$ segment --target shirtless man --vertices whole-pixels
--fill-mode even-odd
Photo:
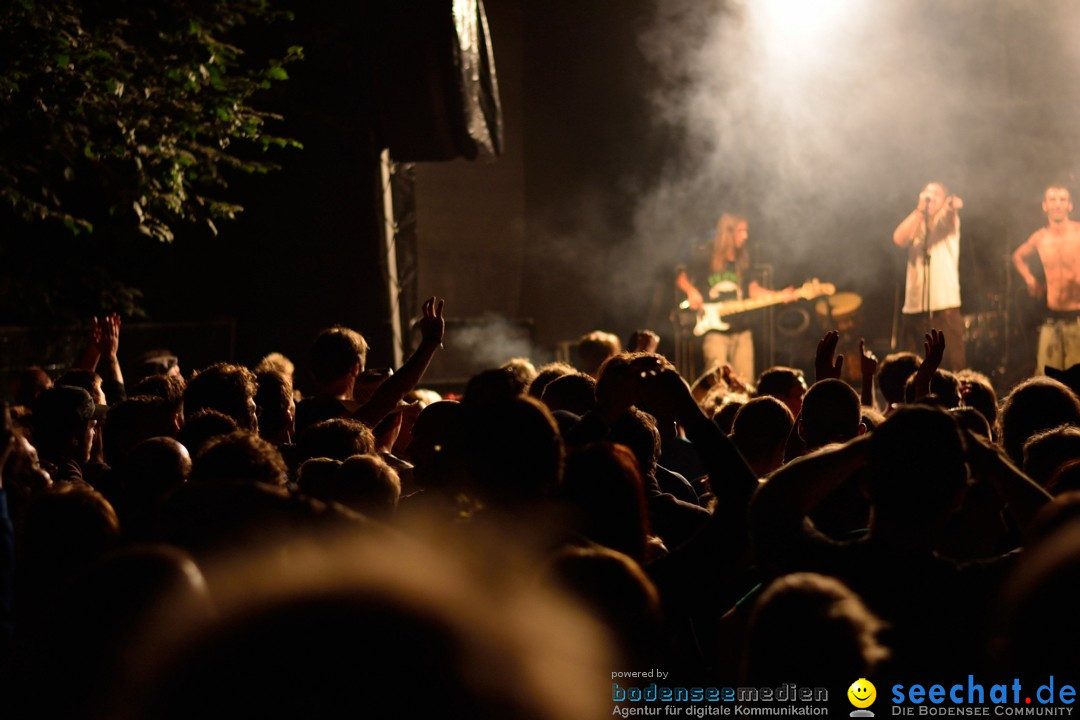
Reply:
[[[1049,318],[1040,329],[1036,372],[1043,375],[1046,364],[1064,370],[1080,361],[1080,222],[1071,221],[1070,214],[1073,208],[1069,189],[1054,184],[1045,190],[1042,208],[1048,219],[1047,226],[1036,231],[1012,254],[1014,265],[1023,278],[1032,297],[1039,297],[1045,292]],[[1042,264],[1046,279],[1045,288],[1031,271],[1030,260],[1037,254]]]

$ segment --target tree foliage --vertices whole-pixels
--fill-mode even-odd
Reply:
[[[264,173],[276,167],[264,152],[273,146],[299,146],[294,140],[269,132],[268,123],[281,118],[257,106],[258,93],[287,78],[285,65],[301,57],[301,48],[292,47],[265,54],[239,47],[258,27],[289,18],[287,13],[272,10],[264,0],[0,0],[0,195],[25,219],[55,219],[76,233],[93,230],[98,223],[127,225],[161,241],[172,241],[176,222],[206,222],[216,233],[215,220],[234,217],[242,208],[228,200],[227,182],[230,172]]]

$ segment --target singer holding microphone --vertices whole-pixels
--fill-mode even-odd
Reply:
[[[960,220],[958,212],[964,203],[940,182],[930,182],[920,191],[916,208],[895,228],[893,239],[896,245],[907,250],[905,302],[902,309],[899,350],[909,350],[922,355],[924,335],[932,326],[944,332],[946,344],[942,367],[954,371],[963,369],[966,365],[963,338],[963,320],[960,310],[961,303],[959,278]]]

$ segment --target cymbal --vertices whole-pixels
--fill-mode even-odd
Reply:
[[[815,311],[823,317],[827,317],[831,314],[833,318],[847,316],[858,310],[862,303],[861,296],[853,292],[838,292],[831,296],[817,300],[815,304]]]

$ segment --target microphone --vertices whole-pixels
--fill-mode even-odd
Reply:
[[[920,197],[921,205],[920,209],[922,213],[927,213],[929,209],[930,199],[930,195],[924,195]]]

